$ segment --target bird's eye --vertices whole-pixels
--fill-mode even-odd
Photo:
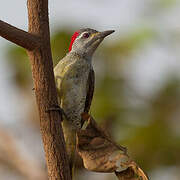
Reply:
[[[88,38],[89,37],[89,33],[84,33],[83,36],[84,38]]]

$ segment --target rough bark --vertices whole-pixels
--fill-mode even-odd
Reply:
[[[69,180],[71,179],[67,156],[65,149],[65,143],[61,125],[61,116],[59,112],[53,111],[46,111],[54,106],[58,105],[57,96],[54,78],[53,69],[52,58],[50,44],[49,22],[48,15],[48,0],[28,0],[27,6],[28,6],[29,29],[29,33],[39,36],[41,38],[42,42],[41,46],[33,51],[27,51],[31,62],[32,68],[32,72],[34,81],[34,85],[36,96],[37,103],[39,111],[40,119],[40,125],[41,131],[44,147],[48,172],[49,179],[58,179]]]

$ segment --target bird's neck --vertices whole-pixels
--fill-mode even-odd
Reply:
[[[80,53],[72,50],[67,54],[69,55],[80,58],[84,59],[90,64],[92,64],[92,55],[88,55],[83,53]]]

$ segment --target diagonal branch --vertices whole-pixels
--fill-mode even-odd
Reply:
[[[1,36],[6,39],[24,48],[28,50],[32,50],[40,46],[40,38],[34,35],[22,30],[15,27],[1,20],[0,21],[0,36]]]
[[[36,179],[41,180],[45,180],[47,179],[47,175],[44,169],[42,168],[37,160],[33,159],[26,155],[26,153],[22,153],[22,149],[18,146],[18,143],[16,139],[8,132],[4,128],[0,127],[0,164],[5,166],[9,168],[10,171],[12,167],[19,175],[20,175],[24,177],[25,179],[32,180]],[[22,165],[23,163],[23,167]]]

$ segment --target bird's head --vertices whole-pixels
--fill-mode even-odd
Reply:
[[[80,30],[75,32],[72,37],[71,40],[70,46],[69,47],[69,51],[71,52],[75,52],[88,58],[91,58],[93,54],[99,45],[103,40],[104,38],[114,32],[114,30],[111,30],[100,32],[97,31],[89,28],[84,28],[86,29],[80,29]]]

